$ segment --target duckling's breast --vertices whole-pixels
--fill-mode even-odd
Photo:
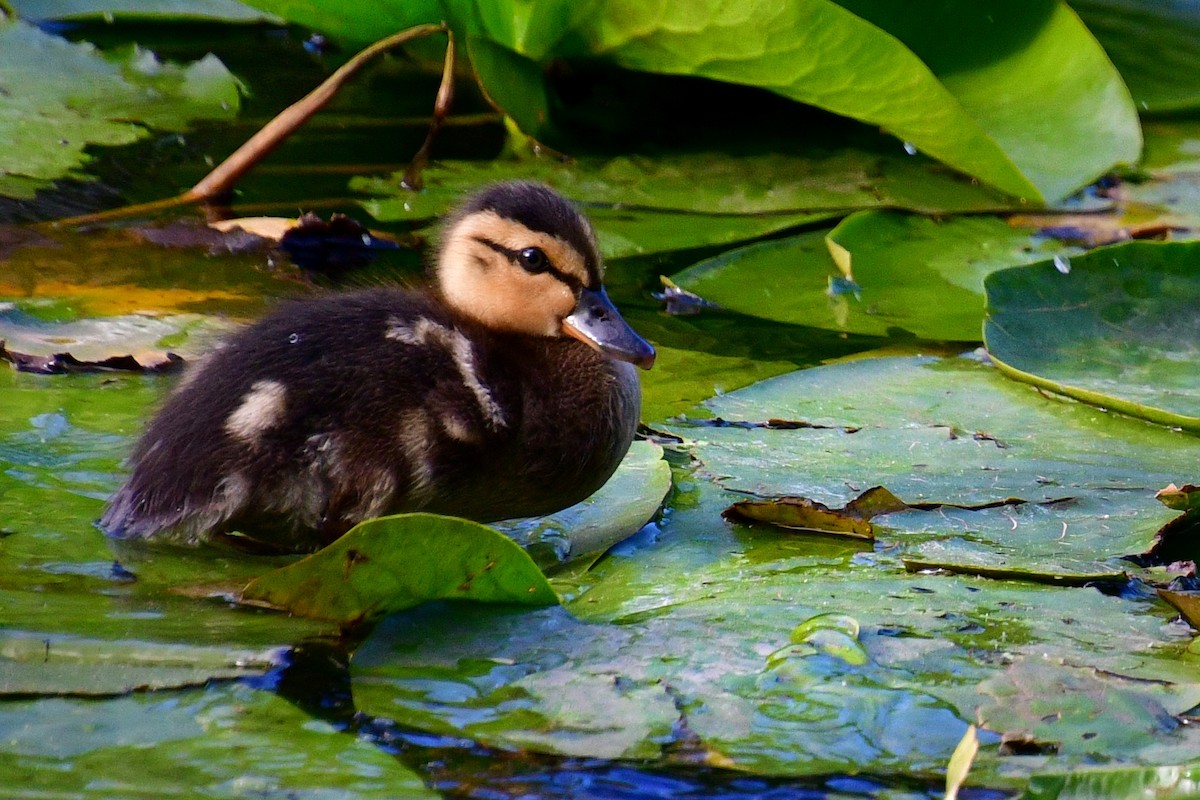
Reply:
[[[426,509],[487,521],[552,513],[580,501],[599,489],[611,476],[631,446],[640,415],[640,387],[636,369],[628,363],[615,361],[574,340],[533,337],[497,337],[487,344],[484,370],[514,415],[512,437],[498,437],[476,451],[477,463],[449,467],[444,491]]]

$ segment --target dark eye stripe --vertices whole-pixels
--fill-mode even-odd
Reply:
[[[578,291],[583,288],[583,283],[578,277],[560,270],[546,254],[547,272],[565,284],[574,291]],[[513,250],[483,236],[474,236],[474,240],[505,256],[511,262],[515,265],[520,266],[520,250]]]

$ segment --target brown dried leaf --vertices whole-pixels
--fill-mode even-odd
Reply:
[[[1194,512],[1200,509],[1200,487],[1192,484],[1185,484],[1181,488],[1172,483],[1155,493],[1155,498],[1171,509],[1187,512]]]
[[[112,371],[123,372],[152,373],[156,374],[176,371],[183,366],[185,360],[173,353],[166,353],[162,357],[143,363],[130,354],[109,357],[98,360],[81,360],[69,353],[60,353],[48,356],[31,355],[8,350],[3,340],[0,340],[0,361],[6,361],[19,371],[38,374],[53,375],[75,373],[108,372]]]
[[[907,505],[884,487],[877,486],[865,491],[841,509],[832,509],[821,503],[804,497],[784,497],[763,501],[738,501],[725,510],[722,515],[732,521],[763,522],[785,528],[825,533],[870,541],[874,541],[874,530],[869,521],[873,517],[907,509]]]
[[[1183,617],[1193,628],[1200,629],[1200,592],[1187,591],[1188,592],[1159,588],[1157,591],[1160,597],[1179,611]]]

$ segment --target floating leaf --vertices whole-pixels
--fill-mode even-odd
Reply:
[[[213,55],[185,67],[163,64],[150,52],[133,48],[119,58],[104,58],[89,44],[68,42],[23,22],[0,23],[0,137],[6,144],[0,151],[0,195],[25,199],[56,180],[67,177],[85,179],[80,169],[88,161],[87,146],[128,144],[149,133],[147,128],[180,131],[198,119],[232,119],[240,106],[237,81]]]
[[[764,522],[781,527],[840,535],[870,541],[875,539],[874,530],[869,520],[876,516],[906,509],[910,507],[880,485],[867,490],[840,509],[832,509],[819,502],[800,497],[784,497],[763,501],[738,501],[722,513],[727,519],[749,522]]]
[[[1132,746],[1149,734],[1166,734],[1182,725],[1173,715],[1188,709],[1200,701],[1198,687],[1159,686],[1149,691],[1133,682],[1089,667],[1057,664],[1053,658],[1026,657],[1018,660],[980,686],[980,693],[993,700],[979,709],[981,727],[996,731],[1018,732],[1054,745],[1056,752],[1066,755],[1085,755]]]
[[[1156,591],[1160,597],[1180,612],[1187,621],[1193,628],[1200,629],[1200,593],[1192,591],[1186,592],[1160,588]]]
[[[1200,255],[1200,243],[1133,242],[1090,252],[1066,262],[1059,260],[994,273],[987,278],[988,312],[983,336],[991,356],[1006,374],[1018,380],[1092,404],[1163,424],[1200,432],[1200,378],[1193,366],[1200,360],[1200,318],[1194,311],[1200,300],[1200,277],[1194,268]]]
[[[558,566],[589,557],[596,558],[612,546],[632,535],[656,515],[671,487],[671,473],[660,446],[649,441],[635,441],[618,470],[601,489],[582,502],[554,514],[543,517],[497,523],[493,526],[512,538],[528,550],[537,564],[545,569]]]
[[[1155,497],[1169,508],[1179,511],[1192,512],[1200,510],[1200,486],[1185,483],[1181,488],[1172,483],[1155,493]]]
[[[1200,16],[1192,4],[1175,2],[1145,3],[1134,0],[1072,0],[1071,5],[1103,46],[1126,82],[1140,111],[1156,113],[1194,109],[1200,106]]]
[[[0,696],[109,696],[132,692],[205,685],[208,681],[260,675],[279,664],[283,651],[256,652],[218,647],[206,647],[146,642],[110,641],[58,635],[50,636],[10,632],[0,635]]]
[[[726,308],[787,323],[816,326],[870,335],[916,336],[924,339],[978,341],[984,311],[983,282],[986,275],[995,270],[1044,258],[1048,253],[1067,249],[993,217],[958,217],[940,220],[889,211],[869,211],[853,214],[828,233],[812,232],[733,250],[697,264],[671,278],[680,285]]]
[[[466,520],[418,512],[368,520],[322,550],[250,582],[241,593],[241,600],[260,602],[304,616],[335,621],[347,625],[437,599],[452,599],[536,605],[557,604],[558,598],[528,554],[507,537],[486,526]]]
[[[186,793],[230,800],[248,795],[275,797],[323,797],[332,792],[359,800],[435,800],[440,795],[425,787],[418,775],[393,754],[364,737],[348,736],[341,727],[320,719],[272,691],[264,691],[252,682],[229,682],[191,690],[146,693],[103,700],[55,698],[5,702],[1,723],[6,745],[0,753],[0,769],[17,793],[98,800],[117,797],[166,797]]]
[[[1153,492],[1200,454],[1200,441],[1133,421],[1112,418],[1089,407],[1050,402],[1010,381],[985,365],[961,359],[946,360],[887,358],[844,363],[791,373],[706,402],[706,409],[728,419],[757,419],[779,415],[830,427],[793,429],[666,426],[698,441],[694,453],[723,487],[760,496],[800,495],[831,506],[844,504],[865,487],[881,483],[906,502],[976,507],[890,513],[887,538],[900,544],[902,556],[920,561],[1057,575],[1108,576],[1115,581],[1128,569],[1121,556],[1142,550],[1173,513],[1152,500]],[[846,434],[838,426],[862,428]],[[1029,502],[1014,506],[1011,497]]]

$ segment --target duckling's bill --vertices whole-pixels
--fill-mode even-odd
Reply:
[[[655,362],[656,354],[653,346],[632,329],[612,303],[603,287],[596,290],[584,288],[572,313],[562,321],[563,332],[613,358],[633,363],[644,369],[650,369]]]

